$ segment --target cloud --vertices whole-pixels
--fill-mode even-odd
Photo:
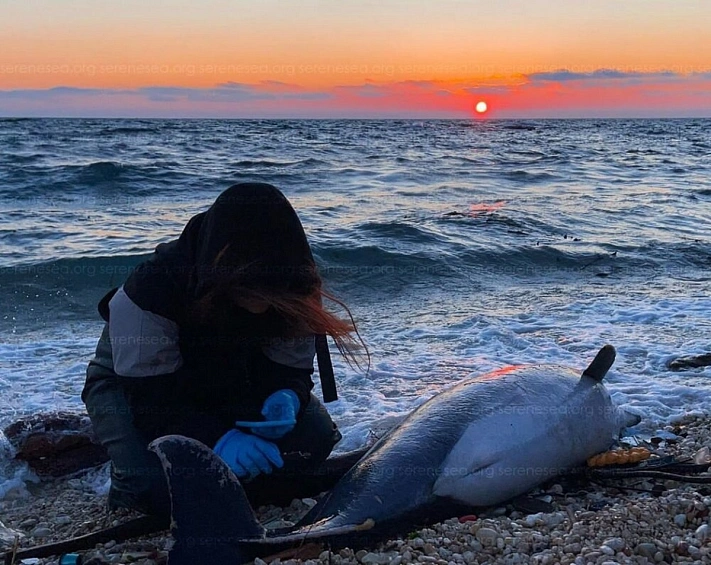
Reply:
[[[108,89],[65,87],[38,89],[0,90],[0,116],[30,115],[109,116],[155,116],[159,117],[182,116],[256,115],[277,111],[282,114],[292,107],[318,105],[334,97],[334,92],[309,90],[299,85],[293,85],[276,81],[266,81],[256,84],[229,82],[206,88],[171,86],[142,87],[134,89]]]
[[[474,96],[480,97],[489,96],[498,96],[507,94],[511,92],[512,86],[475,86],[473,87],[464,88],[464,91]]]
[[[208,101],[234,103],[264,100],[322,100],[328,98],[330,94],[323,92],[309,92],[298,86],[274,81],[267,81],[255,85],[232,82],[223,83],[212,88],[164,87],[142,87],[133,92],[138,95],[145,95],[150,100],[164,102],[186,100],[196,102],[210,102]]]
[[[481,99],[486,101],[493,117],[617,116],[678,115],[711,116],[711,72],[679,73],[668,71],[645,72],[602,69],[583,73],[563,69],[555,71],[510,77],[491,77],[481,80],[434,80],[400,81],[377,83],[371,80],[355,85],[342,85],[316,89],[274,80],[250,84],[230,81],[205,88],[178,86],[161,86],[121,89],[58,87],[47,89],[0,90],[0,116],[23,116],[194,117],[472,117],[474,104]]]
[[[366,98],[380,98],[388,95],[387,89],[380,85],[370,84],[352,86],[340,86],[335,88],[334,90],[337,95],[342,95]]]
[[[600,69],[586,73],[575,72],[565,69],[561,69],[557,71],[534,73],[526,75],[529,81],[536,82],[556,82],[585,81],[599,81],[603,80],[620,81],[640,80],[649,81],[661,81],[683,79],[686,75],[669,71],[642,72],[640,71],[625,71],[613,69]]]
[[[115,92],[117,91],[105,91],[101,89],[66,87],[61,86],[48,89],[23,89],[0,91],[0,99],[11,99],[28,100],[32,99],[41,100],[46,100],[50,98],[66,97],[79,95],[86,96],[95,96]]]

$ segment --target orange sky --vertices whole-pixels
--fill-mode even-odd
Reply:
[[[298,116],[330,105],[336,114],[395,112],[390,95],[397,92],[406,111],[465,113],[473,101],[470,89],[504,88],[492,99],[501,116],[547,111],[555,116],[561,106],[587,115],[639,109],[662,115],[711,115],[707,76],[711,69],[711,42],[707,28],[711,18],[711,2],[673,2],[669,0],[603,0],[569,3],[547,0],[485,2],[474,0],[356,0],[344,3],[321,0],[281,1],[206,0],[200,3],[183,0],[126,1],[111,4],[84,0],[40,0],[30,3],[0,3],[0,115],[53,109],[59,112],[84,101],[91,110],[113,112],[119,99],[122,112],[166,110],[166,99],[156,107],[142,87],[178,87],[194,93],[185,101],[167,103],[176,113],[202,115],[251,115],[294,112]],[[228,82],[248,86],[261,98],[269,92],[271,99],[234,99],[213,91]],[[580,76],[578,83],[564,82],[536,84],[536,75],[568,70]],[[102,90],[115,104],[78,90],[68,107],[69,93],[47,90],[57,87]],[[421,81],[452,92],[450,96],[436,96],[411,87],[409,81]],[[611,68],[626,74],[601,83],[594,73]],[[338,88],[369,86],[380,88],[380,96],[345,91]],[[274,82],[289,84],[287,98],[274,91]],[[308,103],[294,95],[295,91],[315,97]],[[687,94],[693,89],[702,89],[697,96]],[[660,76],[666,70],[675,78]],[[645,101],[644,88],[652,98]]]

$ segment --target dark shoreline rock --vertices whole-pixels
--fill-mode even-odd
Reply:
[[[692,368],[697,368],[711,366],[711,353],[693,356],[679,357],[669,362],[668,367],[672,370],[682,370]]]
[[[109,459],[107,452],[96,440],[88,415],[84,413],[53,412],[51,413],[41,413],[22,418],[6,427],[3,431],[15,451],[15,459],[27,462],[32,470],[40,477],[60,477],[102,464]]]

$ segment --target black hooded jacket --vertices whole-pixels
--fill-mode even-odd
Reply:
[[[225,190],[207,211],[192,217],[177,240],[157,246],[152,258],[138,266],[123,285],[103,299],[99,309],[108,323],[114,373],[122,384],[131,407],[134,424],[148,439],[175,433],[190,436],[212,446],[237,420],[259,420],[262,402],[274,391],[287,387],[296,393],[304,410],[313,384],[314,335],[294,335],[285,319],[271,309],[263,314],[253,314],[235,304],[234,288],[301,294],[313,292],[318,282],[314,261],[302,226],[291,204],[274,186],[258,183],[242,183]]]

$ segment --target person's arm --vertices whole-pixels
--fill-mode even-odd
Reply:
[[[178,344],[179,327],[175,321],[139,307],[121,287],[109,303],[109,332],[114,368],[131,408],[134,426],[149,439],[169,434],[177,434],[189,436],[211,446],[225,430],[225,425],[219,415],[202,412],[193,405],[191,391],[194,381],[184,365]]]
[[[180,371],[176,373],[156,376],[145,379],[137,379],[130,377],[118,377],[131,408],[134,426],[148,438],[153,439],[164,435],[175,434],[182,435],[196,439],[211,447],[231,424],[218,415],[201,410],[189,401],[190,393],[180,384],[183,376]]]

